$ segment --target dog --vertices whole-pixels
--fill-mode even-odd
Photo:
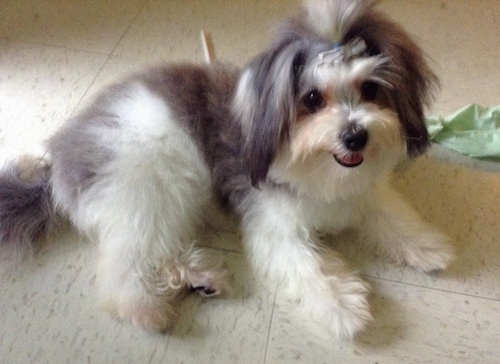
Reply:
[[[368,285],[329,247],[318,238],[318,233],[337,233],[348,228],[357,228],[366,244],[390,260],[426,272],[445,269],[455,257],[448,238],[422,220],[387,182],[391,172],[401,160],[422,154],[430,144],[424,121],[424,109],[432,100],[439,83],[418,46],[401,27],[375,9],[376,2],[367,0],[306,0],[296,16],[282,21],[268,49],[253,59],[241,70],[228,64],[167,64],[136,73],[102,91],[85,110],[68,120],[48,141],[46,158],[13,161],[3,169],[0,179],[0,235],[3,247],[29,248],[60,219],[68,219],[76,228],[98,242],[98,273],[104,307],[121,318],[147,329],[163,331],[173,323],[175,302],[188,289],[209,297],[221,293],[226,287],[223,268],[195,243],[197,231],[211,215],[210,210],[219,207],[239,218],[245,252],[257,276],[279,283],[310,321],[322,323],[336,336],[351,338],[372,320],[368,300]]]

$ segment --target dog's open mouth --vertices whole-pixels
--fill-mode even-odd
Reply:
[[[364,159],[362,153],[350,153],[345,155],[339,156],[335,154],[334,155],[335,160],[342,166],[350,168],[358,166],[362,163]]]

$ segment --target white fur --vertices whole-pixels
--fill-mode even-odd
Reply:
[[[260,276],[279,284],[287,293],[290,299],[300,301],[297,310],[303,320],[324,325],[337,336],[352,337],[372,319],[367,299],[368,287],[330,248],[324,246],[316,240],[316,232],[320,231],[336,234],[347,228],[356,228],[361,230],[368,244],[374,244],[378,250],[395,262],[409,265],[426,272],[445,268],[454,257],[447,238],[422,221],[410,207],[390,188],[385,178],[379,178],[378,182],[361,193],[338,195],[336,199],[327,200],[293,192],[284,185],[253,192],[247,201],[248,209],[243,221],[244,238],[249,257]]]
[[[371,318],[367,297],[368,287],[333,251],[319,243],[316,237],[318,231],[337,233],[349,227],[361,227],[368,241],[392,260],[426,271],[445,268],[454,255],[445,238],[420,220],[410,207],[389,187],[386,176],[404,154],[405,146],[396,113],[371,103],[356,102],[335,104],[321,112],[298,122],[292,127],[289,145],[282,146],[268,174],[270,182],[250,191],[239,207],[246,250],[256,272],[267,279],[280,283],[291,299],[299,301],[298,310],[305,320],[323,324],[337,336],[351,337],[364,328]],[[143,327],[162,330],[169,325],[174,314],[172,304],[186,286],[205,287],[217,293],[224,288],[222,273],[201,251],[193,247],[194,236],[203,219],[202,213],[212,197],[208,170],[196,145],[173,117],[168,105],[140,84],[130,86],[128,94],[111,107],[119,120],[118,128],[104,128],[95,134],[110,143],[116,155],[108,167],[106,175],[79,197],[78,208],[72,210],[74,220],[81,229],[94,231],[100,244],[100,275],[105,308]],[[354,120],[369,131],[370,139],[363,151],[364,163],[354,168],[345,168],[337,163],[332,155],[346,152],[339,139],[340,130]],[[325,77],[325,87],[353,87],[352,74],[346,69],[342,74],[342,82],[335,83],[335,76]],[[249,83],[252,75],[248,72],[243,78],[243,84]],[[361,72],[357,67],[353,72],[357,75]],[[57,179],[54,184],[57,195]]]
[[[340,42],[346,30],[353,20],[360,16],[370,8],[368,4],[370,0],[363,1],[343,0],[304,0],[307,20],[313,27],[316,32],[336,42]]]
[[[254,113],[258,106],[255,102],[257,98],[253,91],[253,88],[251,84],[254,76],[252,71],[248,69],[242,72],[239,79],[236,90],[233,100],[233,108],[239,115],[239,120],[252,120],[251,114]],[[252,127],[249,123],[244,123],[241,125],[243,136],[244,134],[245,138],[249,135]]]
[[[292,300],[300,302],[297,308],[305,322],[313,322],[326,325],[329,330],[338,336],[351,337],[364,328],[372,318],[367,300],[368,287],[335,253],[316,239],[317,231],[335,234],[352,227],[361,230],[366,242],[391,260],[424,271],[444,269],[455,256],[447,238],[422,221],[413,210],[388,184],[388,175],[406,153],[404,134],[397,113],[383,104],[379,105],[375,101],[364,101],[360,95],[359,84],[364,81],[377,79],[376,71],[385,61],[378,57],[367,57],[336,65],[312,63],[311,68],[304,71],[303,76],[310,83],[309,87],[320,91],[325,99],[322,109],[298,118],[291,126],[289,142],[282,144],[268,173],[268,183],[248,194],[243,207],[243,230],[246,249],[256,271],[261,276],[279,283]],[[341,140],[342,131],[354,123],[366,130],[369,136],[368,142],[362,149],[363,163],[348,169],[336,162],[335,157],[351,153]],[[246,72],[242,82],[248,84],[252,75]],[[243,99],[244,91],[240,90],[236,98]]]
[[[223,288],[222,272],[204,256],[202,251],[193,247],[195,232],[201,223],[201,214],[210,198],[208,172],[197,148],[187,134],[174,120],[168,106],[139,83],[131,86],[127,95],[117,101],[111,109],[117,116],[118,128],[103,127],[96,131],[96,136],[109,143],[116,155],[99,181],[79,196],[77,208],[70,209],[72,219],[76,226],[86,232],[93,232],[100,244],[99,277],[105,308],[141,326],[153,329],[163,329],[171,323],[172,310],[170,306],[177,295],[188,286],[202,286],[219,293]],[[64,204],[64,195],[58,195],[58,179],[53,180],[55,198]]]
[[[364,328],[371,318],[367,297],[368,287],[333,251],[319,243],[316,237],[317,230],[335,233],[351,227],[361,227],[368,243],[374,245],[392,260],[426,271],[445,268],[454,255],[445,237],[429,228],[388,186],[386,175],[404,155],[405,145],[397,116],[392,110],[382,109],[371,103],[347,102],[333,105],[292,127],[290,144],[281,148],[268,174],[271,182],[249,192],[240,208],[245,246],[255,271],[267,279],[280,283],[292,300],[299,300],[298,311],[306,320],[321,323],[338,336],[351,337]],[[222,273],[191,245],[197,228],[202,222],[202,213],[211,198],[208,172],[197,146],[173,118],[168,105],[141,85],[131,85],[128,94],[113,106],[113,112],[119,116],[119,129],[103,129],[99,137],[110,141],[117,156],[109,166],[107,176],[80,196],[80,204],[73,217],[78,226],[95,231],[100,242],[100,277],[106,308],[144,327],[163,330],[169,324],[173,315],[172,304],[185,286],[205,286],[219,293],[223,288]],[[346,168],[336,163],[333,155],[345,152],[339,137],[340,131],[353,120],[368,130],[371,139],[363,151],[364,162],[356,168]],[[345,69],[335,76],[334,69],[322,76],[323,87],[350,89],[358,77],[367,77],[361,63],[353,62],[354,70]],[[243,87],[251,81],[252,73],[245,73],[242,79]],[[374,65],[370,62],[363,62],[370,71]],[[244,98],[244,91],[236,94],[236,98]]]
[[[359,277],[350,271],[342,260],[326,248],[319,245],[315,236],[315,228],[321,225],[328,225],[329,229],[336,228],[340,229],[356,220],[359,213],[350,206],[341,214],[334,214],[342,204],[330,204],[293,195],[285,189],[270,188],[255,192],[250,196],[248,210],[243,221],[244,237],[248,253],[257,272],[267,279],[279,283],[291,299],[300,301],[298,308],[299,312],[305,315],[304,319],[324,324],[337,336],[351,337],[365,325],[371,318],[366,296],[368,292],[367,285],[361,281]]]
[[[305,69],[299,84],[291,82],[296,51],[305,51],[296,45],[277,56],[266,78],[258,82],[273,81],[265,100],[260,100],[251,66],[240,75],[232,106],[242,129],[244,146],[253,146],[278,137],[279,149],[260,188],[251,189],[245,175],[221,176],[236,179],[243,192],[233,206],[241,216],[245,247],[255,270],[261,276],[280,283],[291,299],[300,301],[298,308],[306,320],[324,324],[337,336],[351,337],[364,328],[371,318],[367,297],[369,287],[332,251],[317,241],[317,231],[336,233],[355,226],[364,232],[365,240],[394,261],[425,271],[446,268],[454,255],[445,237],[423,222],[389,185],[387,176],[406,152],[405,137],[397,113],[382,102],[363,100],[359,87],[363,81],[375,80],[382,84],[377,70],[384,62],[383,58],[364,56],[341,64],[321,66],[312,62],[312,69]],[[205,287],[208,294],[220,292],[224,288],[223,271],[192,243],[197,229],[203,222],[203,213],[212,199],[212,188],[208,168],[196,143],[175,118],[170,106],[140,82],[128,84],[127,92],[116,100],[109,110],[116,117],[117,127],[95,125],[95,137],[112,149],[113,156],[95,184],[80,192],[75,202],[70,203],[57,166],[53,170],[54,197],[59,208],[69,213],[76,226],[84,231],[93,233],[99,242],[101,284],[105,308],[143,327],[162,330],[169,325],[173,314],[172,305],[184,287]],[[307,9],[313,27],[321,34],[338,37],[353,20],[372,7],[367,2],[325,1]],[[323,109],[299,113],[290,94],[303,85],[326,94]],[[368,142],[357,150],[348,150],[341,138],[342,131],[355,124],[366,130],[369,136]],[[268,130],[281,116],[291,125],[281,126],[289,133],[283,138],[279,129],[267,139],[252,140],[255,130]],[[273,115],[273,120],[255,120],[263,104],[288,115]],[[338,157],[362,154],[362,163],[356,166],[337,163]],[[239,152],[225,158],[242,157]]]
[[[289,147],[284,147],[278,155],[269,173],[270,178],[279,183],[289,183],[294,190],[314,198],[329,201],[356,194],[361,195],[385,173],[395,167],[404,155],[405,147],[397,115],[391,110],[386,109],[380,110],[372,104],[362,104],[354,108],[347,105],[334,105],[313,116],[314,120],[310,122],[304,121],[299,122],[292,131],[292,139]],[[363,152],[365,161],[359,166],[352,169],[344,167],[334,162],[333,154],[342,154],[346,152],[338,137],[350,120],[357,120],[357,123],[367,129],[370,135],[370,141]]]

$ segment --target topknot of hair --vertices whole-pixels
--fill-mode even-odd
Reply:
[[[303,11],[304,16],[303,20],[313,31],[335,43],[341,43],[352,24],[362,17],[369,13],[377,2],[376,0],[304,0]]]

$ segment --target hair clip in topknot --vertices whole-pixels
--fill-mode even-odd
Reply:
[[[344,61],[344,62],[358,57],[362,57],[366,55],[367,46],[364,40],[360,38],[356,38],[351,41],[343,45],[340,43],[335,43],[333,49],[331,50],[319,53],[318,58],[323,63],[328,63],[335,64]]]

